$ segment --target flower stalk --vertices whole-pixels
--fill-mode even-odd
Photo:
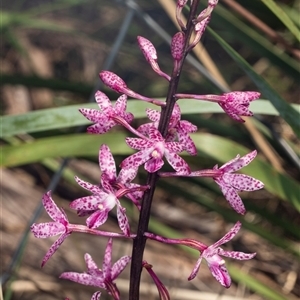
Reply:
[[[143,255],[146,243],[146,238],[143,234],[148,231],[148,227],[150,216],[151,206],[156,184],[158,177],[158,173],[148,173],[146,184],[150,186],[149,190],[145,191],[142,203],[138,224],[137,235],[133,242],[132,259],[130,277],[130,281],[129,300],[139,300],[139,292],[143,259]],[[179,82],[181,72],[184,60],[187,54],[187,50],[189,46],[190,38],[194,29],[193,19],[195,18],[197,10],[199,4],[199,0],[194,0],[191,6],[185,32],[184,49],[184,54],[181,60],[176,64],[176,68],[173,69],[166,98],[166,106],[162,107],[160,122],[159,121],[158,129],[163,138],[167,136],[169,122],[171,118],[173,109],[177,99],[173,96],[176,94]]]

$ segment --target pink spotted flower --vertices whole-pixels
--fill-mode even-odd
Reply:
[[[177,153],[183,152],[184,148],[182,144],[177,142],[167,142],[156,128],[152,126],[150,126],[148,131],[149,139],[131,138],[126,138],[126,143],[132,148],[140,151],[130,156],[123,160],[120,166],[123,168],[137,167],[145,163],[144,167],[149,173],[153,173],[157,171],[164,165],[163,156],[165,156],[167,160],[174,169],[180,174],[186,174],[190,173],[190,169],[188,165]]]
[[[99,161],[100,169],[102,173],[101,178],[101,184],[104,185],[107,183],[115,189],[126,188],[131,189],[140,187],[140,185],[130,182],[137,176],[138,168],[133,167],[125,169],[121,169],[118,176],[117,175],[115,162],[111,152],[107,145],[103,144],[100,148],[99,153]],[[141,199],[144,193],[143,191],[134,191],[124,195],[131,200],[132,200],[135,205],[140,206],[138,201]]]
[[[243,174],[237,174],[233,173],[248,165],[257,155],[257,151],[255,150],[242,157],[238,155],[233,159],[228,162],[219,168],[217,164],[213,169],[208,169],[196,171],[190,172],[192,173],[183,176],[196,177],[208,177],[212,178],[220,187],[222,192],[226,199],[234,210],[240,214],[244,215],[246,211],[243,202],[237,192],[244,191],[253,191],[261,189],[264,187],[264,184],[259,180],[247,175]],[[182,175],[172,172],[160,172],[159,175],[161,177],[173,177]]]
[[[50,248],[44,257],[41,266],[43,267],[45,264],[56,251],[66,238],[72,233],[72,229],[69,225],[69,222],[65,213],[63,209],[59,209],[53,200],[51,196],[51,191],[50,191],[43,195],[42,202],[44,207],[49,216],[51,217],[54,222],[41,223],[37,224],[36,223],[32,224],[31,228],[31,232],[33,233],[36,238],[45,238],[55,236],[60,234],[60,236],[54,243]]]
[[[197,153],[196,147],[193,141],[190,137],[189,134],[197,131],[197,127],[188,121],[184,120],[181,120],[181,113],[179,105],[176,103],[173,110],[170,120],[168,128],[168,133],[166,137],[166,141],[173,141],[177,140],[190,155],[196,155]],[[148,118],[154,123],[147,123],[140,126],[137,130],[144,134],[148,134],[149,128],[153,127],[158,128],[158,126],[161,114],[158,110],[148,109],[146,111]]]
[[[224,287],[229,288],[231,284],[231,278],[228,272],[224,261],[221,256],[227,257],[239,260],[248,260],[253,258],[257,253],[246,253],[235,251],[229,251],[223,250],[220,246],[228,242],[237,234],[241,227],[241,223],[238,221],[230,231],[223,237],[211,246],[203,248],[203,244],[201,244],[201,249],[199,249],[201,252],[200,256],[188,280],[194,279],[199,271],[202,259],[205,259],[210,270],[212,274],[219,283]]]
[[[127,102],[127,95],[121,95],[116,102],[114,107],[109,99],[102,91],[96,91],[95,98],[97,103],[101,110],[101,111],[94,109],[82,108],[78,110],[89,120],[95,124],[88,127],[87,131],[90,133],[102,134],[107,132],[116,125],[124,123],[131,123],[134,117],[131,113],[126,112]]]
[[[92,286],[100,288],[105,290],[112,296],[114,300],[120,300],[120,293],[114,281],[120,274],[125,268],[131,260],[130,256],[124,256],[120,258],[117,262],[112,265],[111,261],[112,255],[112,239],[110,238],[107,244],[104,257],[102,269],[99,269],[97,265],[89,254],[85,254],[84,258],[86,263],[87,271],[83,273],[71,272],[65,272],[60,275],[60,278],[66,279],[88,286]],[[99,300],[102,293],[98,291],[92,295],[91,300]]]
[[[91,215],[87,218],[86,223],[89,228],[97,228],[106,222],[108,217],[108,213],[117,205],[117,217],[120,228],[124,234],[128,236],[130,234],[129,223],[126,214],[126,209],[122,207],[120,202],[118,198],[122,197],[125,193],[129,191],[127,188],[121,189],[116,192],[111,188],[109,184],[106,184],[107,189],[100,188],[98,185],[94,185],[90,183],[84,181],[77,177],[74,178],[80,186],[89,191],[93,193],[91,194],[93,195],[80,198],[75,200],[70,203],[70,208],[77,210],[78,216],[82,216]]]
[[[253,113],[249,109],[250,103],[255,100],[259,99],[261,93],[253,91],[236,91],[232,92],[224,93],[221,95],[204,95],[182,94],[177,94],[174,96],[178,99],[191,99],[207,101],[213,102],[217,102],[227,114],[229,116],[233,119],[239,122],[245,122],[240,116],[253,116]]]
[[[242,157],[238,154],[236,157],[219,168],[218,168],[217,164],[213,169],[221,172],[221,175],[213,177],[214,181],[220,186],[222,192],[227,200],[234,210],[241,214],[245,214],[246,211],[243,203],[238,193],[240,191],[253,191],[261,189],[264,187],[264,184],[259,180],[247,175],[243,174],[234,174],[233,172],[237,171],[246,166],[255,158],[257,154],[257,150],[255,150]]]

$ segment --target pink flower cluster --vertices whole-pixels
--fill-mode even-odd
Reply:
[[[86,217],[86,226],[70,224],[64,211],[59,209],[51,197],[50,191],[43,196],[43,204],[53,222],[33,224],[31,230],[37,239],[60,235],[44,257],[42,267],[72,232],[80,232],[109,237],[104,257],[103,266],[100,270],[89,254],[84,255],[87,268],[86,273],[66,272],[59,277],[87,285],[94,286],[105,290],[115,299],[120,299],[120,294],[114,281],[124,269],[131,260],[130,256],[121,257],[112,267],[111,263],[112,237],[119,237],[133,239],[137,236],[131,233],[126,210],[119,200],[125,195],[139,210],[143,208],[143,195],[154,186],[142,185],[132,182],[138,173],[138,169],[141,165],[149,173],[156,173],[160,177],[176,177],[180,176],[193,177],[210,177],[218,185],[229,204],[239,214],[245,214],[246,210],[238,192],[243,191],[253,191],[263,188],[262,182],[247,175],[234,173],[253,161],[257,153],[255,150],[241,157],[237,156],[219,168],[216,164],[212,169],[192,171],[187,163],[179,154],[184,151],[192,155],[197,155],[197,149],[190,135],[197,131],[197,127],[191,123],[181,119],[181,113],[179,105],[174,101],[168,122],[165,136],[159,129],[164,113],[153,109],[146,109],[146,115],[151,120],[135,129],[131,124],[134,119],[133,113],[126,112],[128,96],[165,108],[169,103],[147,97],[131,90],[121,78],[112,72],[105,70],[100,73],[100,77],[104,84],[113,90],[122,94],[113,105],[109,98],[101,91],[96,92],[95,97],[100,110],[84,108],[80,109],[81,114],[93,123],[86,131],[93,134],[103,134],[111,130],[114,126],[121,125],[136,137],[126,137],[126,144],[137,152],[124,159],[120,164],[120,170],[119,174],[113,157],[108,145],[102,144],[99,150],[99,164],[101,172],[101,176],[98,184],[93,184],[76,177],[76,182],[83,188],[88,191],[91,195],[76,199],[70,203],[70,207],[75,210],[80,217]],[[187,41],[185,34],[186,27],[181,17],[182,10],[188,0],[177,0],[176,18],[182,30],[174,35],[171,45],[171,52],[174,62],[173,72],[171,76],[163,72],[159,67],[156,49],[150,41],[143,37],[138,36],[138,44],[147,61],[155,72],[168,81],[172,81],[172,75],[179,73],[186,54],[198,43],[211,17],[212,12],[218,1],[214,0],[209,0],[207,8],[198,15],[194,22],[195,37],[193,41]],[[200,256],[188,279],[192,280],[198,273],[202,259],[205,259],[212,274],[224,287],[228,288],[232,282],[221,256],[242,260],[248,260],[256,255],[224,250],[219,247],[233,238],[241,228],[241,223],[237,222],[231,230],[221,239],[212,245],[207,246],[197,241],[186,239],[168,239],[144,231],[144,237],[170,244],[180,244],[199,250]],[[247,91],[225,93],[221,95],[199,95],[174,93],[173,100],[187,98],[218,103],[227,114],[236,121],[243,122],[242,116],[253,116],[249,109],[250,102],[259,98],[260,94],[256,92]],[[110,233],[101,231],[97,229],[106,222],[109,214],[116,207],[118,224],[122,233]],[[147,262],[143,262],[143,266],[148,272],[157,286],[161,299],[170,299],[167,290]],[[164,167],[165,159],[175,172],[165,172],[159,170]],[[94,293],[91,299],[96,300],[100,299],[101,292]]]

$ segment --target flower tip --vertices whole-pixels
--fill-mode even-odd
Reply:
[[[125,82],[118,76],[114,73],[106,70],[99,72],[99,76],[103,83],[110,88],[115,91],[121,93],[125,90],[123,89],[127,89],[127,86]]]

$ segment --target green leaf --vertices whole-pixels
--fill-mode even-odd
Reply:
[[[256,85],[267,99],[269,99],[279,113],[282,118],[290,125],[297,136],[300,137],[299,122],[300,117],[300,113],[295,110],[295,109],[279,96],[277,92],[259,75],[258,75],[248,63],[229,45],[216,33],[212,29],[208,28],[209,31],[223,48],[237,63],[240,66]]]
[[[29,87],[35,87],[48,88],[55,91],[68,91],[88,97],[92,91],[93,87],[83,82],[72,82],[55,78],[48,78],[48,79],[36,76],[27,76],[15,74],[14,75],[6,74],[1,74],[1,80],[0,85],[8,84],[19,85],[23,85]]]
[[[226,28],[226,34],[230,40],[231,35],[231,38],[238,41],[248,47],[254,52],[255,52],[261,57],[265,57],[272,63],[280,68],[285,72],[292,77],[299,76],[298,62],[287,54],[283,52],[280,48],[275,46],[266,38],[258,32],[244,22],[238,18],[231,12],[220,5],[218,5],[214,12],[214,16],[211,22],[211,27],[218,28],[223,29],[221,28]]]
[[[114,154],[129,154],[133,152],[125,143],[126,134],[119,132],[110,132],[110,133],[103,135],[77,134],[52,137],[48,138],[44,138],[20,145],[16,146],[2,146],[2,157],[1,166],[14,166],[36,162],[38,162],[46,158],[82,156],[88,156],[92,157],[97,155],[101,144],[108,144]]]
[[[53,157],[94,156],[98,153],[100,145],[104,143],[109,145],[113,154],[127,155],[134,152],[125,143],[126,134],[121,132],[110,132],[104,135],[74,134],[40,139],[32,142],[14,146],[2,146],[2,166],[15,166],[34,162],[38,162],[46,158]],[[268,164],[258,157],[245,169],[244,173],[257,178],[264,182],[266,189],[273,194],[284,200],[289,201],[300,212],[300,207],[299,190],[297,182],[288,176],[279,173]],[[193,134],[193,139],[202,156],[212,158],[217,161],[224,163],[234,158],[237,154],[244,155],[250,151],[244,147],[236,143],[229,140],[208,134]]]
[[[75,33],[73,29],[65,26],[59,25],[56,22],[52,21],[48,21],[40,19],[33,18],[25,13],[13,13],[6,11],[2,11],[1,14],[1,18],[0,27],[2,30],[8,27],[16,26],[20,26],[28,28],[34,28],[48,30],[53,31],[66,32],[68,33],[73,32]]]
[[[300,40],[300,33],[298,29],[286,13],[272,0],[262,0],[262,1],[277,17],[289,30],[296,38],[299,42]]]
[[[56,108],[46,109],[35,111],[20,115],[14,115],[4,116],[0,118],[0,121],[2,125],[2,137],[25,133],[30,133],[56,129],[90,124],[90,122],[78,112],[78,108],[93,108],[98,109],[97,104],[84,104],[67,106]],[[219,106],[214,103],[201,101],[189,100],[181,100],[180,103],[182,114],[213,113],[222,113],[223,111]],[[271,115],[278,115],[278,113],[268,101],[263,100],[259,100],[251,103],[251,110],[255,113]],[[141,118],[146,117],[145,109],[151,105],[142,101],[136,100],[130,100],[128,103],[128,110],[134,114],[136,118]],[[300,105],[295,105],[298,110]]]

